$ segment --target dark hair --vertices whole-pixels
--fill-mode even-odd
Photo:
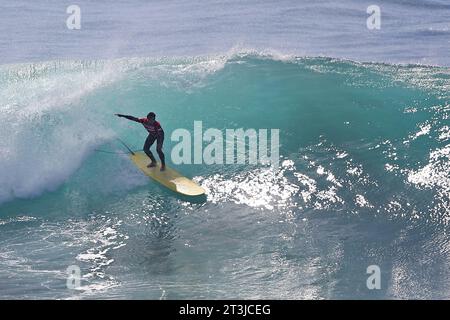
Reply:
[[[147,118],[150,118],[155,119],[156,118],[156,114],[154,112],[150,112],[149,114],[148,112]]]

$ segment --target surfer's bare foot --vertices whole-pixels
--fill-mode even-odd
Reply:
[[[155,167],[156,167],[156,162],[152,162],[148,165],[147,166],[148,168]]]
[[[161,165],[160,171],[165,171],[165,167],[166,169],[165,165]]]

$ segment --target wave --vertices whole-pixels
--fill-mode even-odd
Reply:
[[[55,191],[58,201],[69,201],[76,194],[121,192],[146,183],[123,156],[111,156],[94,152],[99,148],[115,151],[121,148],[113,141],[118,135],[139,150],[146,135],[141,127],[112,116],[117,112],[144,115],[149,111],[156,112],[166,131],[165,149],[171,152],[170,132],[177,128],[191,129],[194,120],[202,120],[205,126],[217,128],[280,128],[281,154],[290,168],[280,168],[281,176],[269,176],[265,169],[245,167],[238,172],[226,167],[212,167],[184,166],[182,171],[195,176],[210,190],[210,201],[230,201],[292,212],[303,210],[343,210],[349,212],[387,212],[392,215],[407,215],[410,219],[434,211],[443,222],[450,215],[448,179],[442,172],[448,168],[448,133],[450,70],[442,67],[364,63],[324,57],[300,57],[276,52],[234,49],[226,54],[196,57],[135,58],[89,61],[52,61],[39,63],[4,65],[0,67],[0,135],[5,138],[0,141],[0,203],[37,197]],[[261,193],[254,183],[262,179],[268,181],[265,197],[258,197]],[[235,184],[234,193],[223,187],[230,182]]]

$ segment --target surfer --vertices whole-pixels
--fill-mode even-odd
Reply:
[[[155,120],[156,116],[154,112],[149,112],[146,118],[137,118],[132,116],[120,114],[115,114],[116,116],[125,118],[129,120],[137,122],[142,124],[148,132],[149,134],[145,141],[143,149],[146,155],[150,158],[151,162],[147,167],[156,167],[156,161],[150,149],[155,140],[157,141],[157,146],[156,150],[161,161],[161,166],[160,170],[163,171],[165,170],[165,156],[162,150],[164,139],[164,132],[159,122]]]

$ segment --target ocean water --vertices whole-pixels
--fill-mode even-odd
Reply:
[[[269,1],[148,2],[136,1],[78,1],[82,14],[82,30],[68,30],[65,25],[67,1],[2,1],[0,13],[0,299],[213,299],[226,298],[303,299],[450,299],[450,96],[449,41],[450,5],[444,1],[379,1],[383,20],[380,31],[366,29],[368,1],[329,2]],[[168,156],[176,142],[170,140],[170,132],[181,127],[193,131],[194,121],[202,121],[205,129],[270,128],[280,129],[280,164],[277,169],[262,165],[180,165],[175,168],[198,182],[207,192],[206,199],[190,200],[176,195],[143,176],[129,160],[117,138],[124,140],[134,149],[141,149],[147,132],[139,125],[114,117],[114,112],[143,116],[153,110],[166,131],[165,151]],[[367,267],[377,265],[381,273],[381,289],[367,289]],[[82,275],[79,287],[68,288],[68,266],[78,266]]]

